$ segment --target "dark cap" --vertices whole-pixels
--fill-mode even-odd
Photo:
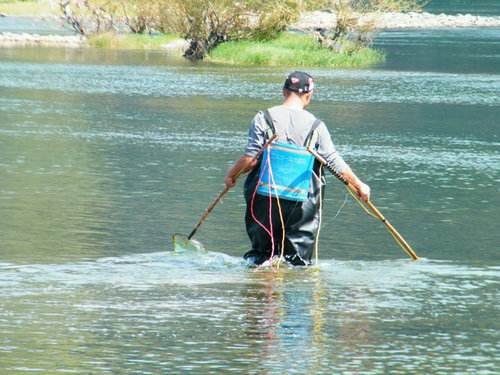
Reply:
[[[314,84],[312,76],[304,72],[298,71],[290,73],[285,82],[283,88],[287,90],[299,93],[307,93],[313,91]]]

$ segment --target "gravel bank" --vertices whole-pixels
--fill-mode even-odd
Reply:
[[[411,13],[391,13],[371,13],[360,17],[360,23],[364,24],[373,22],[377,29],[427,29],[450,28],[455,28],[496,27],[500,27],[500,17],[492,17],[476,16],[468,14],[462,15],[453,15],[410,12]],[[335,27],[336,23],[336,15],[330,12],[318,11],[304,13],[298,22],[291,26],[291,29],[298,30],[309,31],[319,27],[329,29]]]
[[[0,33],[0,47],[29,46],[46,46],[55,47],[76,48],[80,48],[86,44],[86,40],[84,37],[76,36],[43,35],[23,33],[6,33]]]

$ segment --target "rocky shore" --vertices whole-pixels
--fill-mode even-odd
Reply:
[[[53,47],[76,48],[80,48],[86,44],[86,38],[79,36],[42,35],[23,33],[0,33],[0,47],[29,46],[44,46]]]
[[[453,15],[409,12],[411,13],[372,13],[361,16],[359,20],[360,24],[374,24],[376,29],[424,29],[457,28],[500,27],[500,17],[494,17],[476,16],[468,14],[462,15]],[[86,38],[81,36],[42,35],[23,33],[0,32],[0,47],[27,46],[45,46],[71,48],[79,48],[86,45]],[[336,24],[336,15],[330,12],[320,11],[303,13],[299,21],[291,26],[290,30],[311,31],[317,28],[332,29]],[[186,41],[176,41],[162,47],[166,50],[171,51],[184,49]]]
[[[432,13],[419,12],[399,13],[390,12],[386,13],[370,13],[359,17],[360,24],[374,24],[375,28],[380,30],[387,29],[428,29],[451,28],[500,27],[500,17],[493,17],[477,16],[468,14],[462,15],[430,14]],[[336,23],[336,16],[334,13],[321,11],[310,12],[304,13],[298,22],[291,26],[291,29],[296,30],[309,31],[318,28],[331,29],[335,27]]]

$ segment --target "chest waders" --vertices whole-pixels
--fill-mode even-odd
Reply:
[[[311,263],[314,246],[320,222],[320,216],[319,212],[323,180],[318,178],[321,166],[307,150],[309,146],[317,146],[314,142],[316,131],[321,121],[316,119],[312,124],[303,146],[279,142],[274,143],[264,151],[257,165],[248,176],[245,182],[244,192],[247,205],[245,219],[246,229],[253,248],[243,256],[257,265],[263,263],[274,255],[283,254],[286,260],[293,265],[307,265]],[[268,138],[276,133],[270,113],[266,110],[264,116],[269,127]]]

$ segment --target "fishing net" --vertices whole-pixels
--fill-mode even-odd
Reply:
[[[197,252],[202,251],[206,251],[202,243],[196,240],[192,239],[188,239],[188,237],[184,235],[180,234],[175,234],[172,236],[174,251],[177,252],[181,252],[192,251]]]

